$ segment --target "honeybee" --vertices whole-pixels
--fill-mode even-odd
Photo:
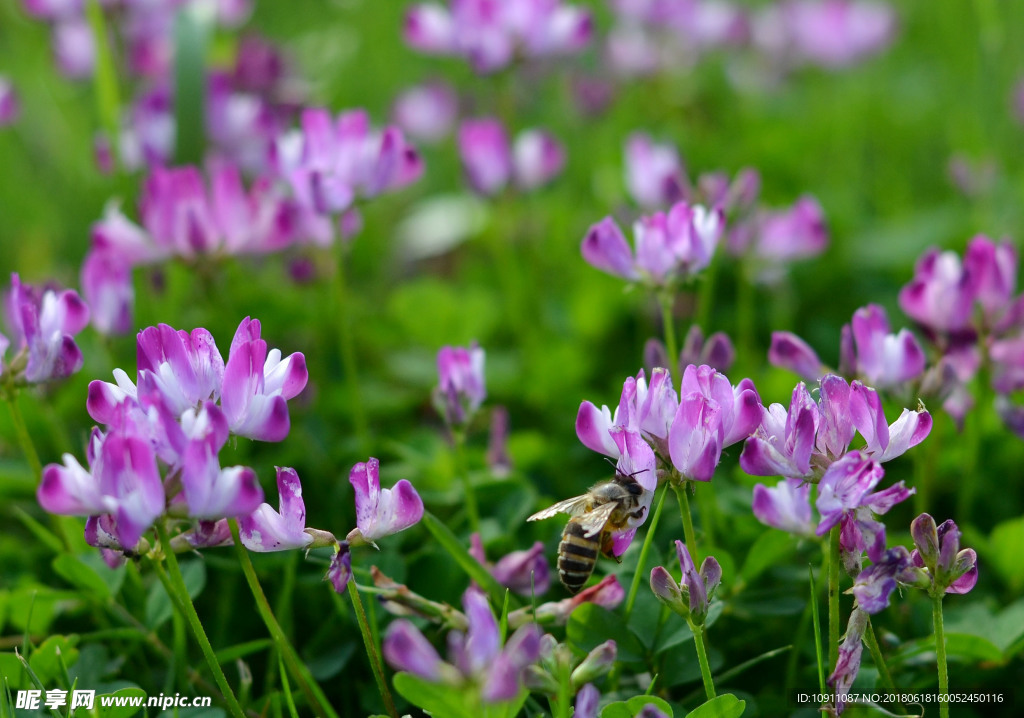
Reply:
[[[633,476],[617,472],[612,479],[596,483],[585,494],[559,502],[528,517],[528,521],[547,519],[561,513],[569,514],[570,518],[563,533],[558,552],[558,568],[560,581],[570,593],[577,594],[591,576],[599,553],[612,556],[612,534],[629,529],[629,521],[642,519],[646,510],[640,501],[643,489]]]

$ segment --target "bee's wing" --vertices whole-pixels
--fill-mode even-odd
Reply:
[[[591,511],[583,515],[579,520],[580,525],[584,530],[584,536],[588,538],[600,533],[608,522],[612,514],[618,506],[617,502],[611,501],[595,508]]]
[[[586,509],[588,502],[589,496],[585,494],[579,496],[564,500],[557,503],[528,517],[527,521],[535,521],[550,518],[560,513],[564,513],[573,516],[581,515]]]

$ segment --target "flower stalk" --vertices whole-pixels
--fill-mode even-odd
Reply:
[[[838,661],[839,653],[840,624],[839,587],[840,557],[840,526],[836,525],[830,530],[828,553],[828,607],[829,629],[828,637],[829,643],[829,665],[830,671],[835,669]]]
[[[645,575],[644,570],[646,561],[661,514],[667,490],[667,486],[662,490],[654,513],[647,530],[634,576],[627,598],[623,616],[624,624],[628,622],[635,604],[641,581]]]
[[[704,630],[703,625],[697,627],[691,622],[690,627],[693,632],[701,673],[706,695],[709,700],[715,698],[716,694],[703,636]]]
[[[943,611],[942,607],[943,593],[938,593],[932,597],[933,611],[933,628],[936,646],[936,654],[938,670],[939,694],[939,705],[941,718],[949,718],[949,703],[945,700],[949,693],[948,670],[944,632]]]
[[[306,667],[301,661],[282,630],[271,608],[259,581],[247,550],[241,542],[237,520],[228,519],[236,552],[248,585],[255,600],[257,609],[287,667],[299,685],[317,716],[331,718],[339,718]]]
[[[358,589],[354,580],[349,580],[347,589],[354,608],[367,655],[370,662],[379,691],[389,715],[393,718],[398,718],[398,714],[384,674],[383,668],[374,638],[371,631]]]
[[[179,611],[187,621],[203,653],[207,664],[223,696],[229,713],[236,718],[242,718],[244,714],[219,663],[190,596],[174,552],[169,548],[170,542],[166,527],[158,521],[156,529],[164,557],[167,563],[166,573],[158,560],[153,562],[158,575]]]

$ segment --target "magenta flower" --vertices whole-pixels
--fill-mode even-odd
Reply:
[[[459,426],[467,424],[486,398],[486,390],[484,374],[485,351],[474,342],[468,348],[445,346],[439,350],[437,357],[439,384],[435,389],[433,399],[436,408],[450,426]]]
[[[868,0],[785,0],[777,5],[769,7],[756,18],[755,36],[764,51],[800,62],[816,64],[828,68],[840,68],[850,66],[884,50],[892,42],[896,29],[896,18],[891,8],[885,4]]]
[[[506,555],[493,564],[487,562],[482,541],[478,533],[474,533],[470,538],[471,543],[470,554],[488,570],[500,584],[523,596],[529,597],[546,593],[550,585],[550,568],[546,558],[544,544],[538,541],[530,549],[514,551]]]
[[[91,28],[84,17],[60,20],[54,25],[52,39],[54,58],[59,69],[64,76],[74,80],[90,78],[94,72],[96,57],[96,48]]]
[[[0,375],[9,374],[13,377],[12,381],[34,384],[65,378],[78,371],[82,367],[83,357],[73,337],[88,324],[89,309],[76,292],[69,290],[39,289],[22,283],[16,273],[11,275],[11,287],[4,296],[3,308],[10,336],[0,335]],[[12,348],[14,355],[9,361],[4,359],[7,348]]]
[[[812,196],[803,196],[790,208],[773,211],[762,211],[757,215],[753,241],[750,251],[754,259],[767,263],[759,272],[760,277],[768,282],[774,280],[786,263],[819,255],[827,248],[829,239],[822,208]]]
[[[961,533],[953,520],[947,520],[937,527],[933,518],[924,512],[911,523],[911,534],[916,548],[911,553],[911,560],[915,566],[925,570],[931,591],[958,594],[964,594],[972,590],[978,580],[977,553],[972,549],[960,549],[960,539]]]
[[[615,575],[607,575],[600,582],[584,589],[575,595],[560,601],[543,603],[537,606],[536,617],[527,609],[520,609],[529,613],[525,616],[525,621],[535,621],[543,625],[565,625],[568,621],[571,614],[577,607],[585,603],[592,603],[610,611],[618,607],[626,597],[625,591]],[[519,618],[519,612],[513,612],[510,616],[510,625],[514,625],[513,616]]]
[[[45,467],[37,496],[40,504],[45,510],[56,514],[85,516],[105,514],[115,519],[110,531],[121,548],[134,548],[142,535],[163,512],[165,505],[164,489],[152,449],[147,440],[117,433],[103,434],[95,429],[88,447],[89,470],[84,469],[71,454],[64,454],[64,466],[52,464]]]
[[[6,76],[0,75],[0,127],[6,126],[14,123],[17,119],[20,113],[20,99],[13,85]]]
[[[517,55],[529,58],[538,58],[576,53],[588,43],[592,32],[592,21],[589,12],[578,7],[563,4],[558,0],[552,0],[538,3],[531,0],[511,0],[498,4],[485,0],[452,0],[450,9],[436,3],[425,3],[413,6],[405,15],[404,38],[409,46],[424,53],[464,57],[481,74],[499,70],[511,63]]]
[[[341,113],[335,120],[327,109],[313,108],[302,111],[301,128],[285,134],[274,145],[275,168],[290,184],[299,203],[322,214],[336,214],[348,209],[356,197],[373,197],[382,193],[399,189],[417,180],[423,173],[423,163],[417,151],[407,143],[401,130],[391,125],[380,130],[372,128],[366,111],[358,110]]]
[[[690,279],[710,263],[722,231],[724,217],[719,210],[707,210],[701,206],[679,202],[673,206],[667,214],[660,212],[641,218],[634,226],[634,238],[635,250],[631,250],[621,230],[612,218],[608,217],[590,228],[582,243],[581,251],[585,260],[593,266],[610,274],[632,281],[642,281],[655,287],[670,286],[678,281]]]
[[[266,552],[305,548],[313,542],[313,536],[305,532],[305,520],[306,514],[299,476],[293,468],[276,467],[276,478],[279,496],[279,510],[275,511],[268,503],[262,503],[253,512],[239,520],[239,531],[241,542],[247,549],[257,552]]]
[[[874,518],[915,493],[915,489],[905,487],[902,481],[882,491],[874,492],[875,488],[884,476],[884,470],[879,463],[858,451],[852,451],[830,466],[820,481],[816,506],[821,516],[816,532],[819,537],[825,535],[834,526],[841,523],[841,545],[845,553],[853,557],[852,565],[865,550],[872,561],[879,561],[885,549],[885,526]]]
[[[802,479],[818,478],[836,461],[845,455],[855,434],[859,431],[866,443],[862,453],[880,462],[891,460],[924,440],[932,428],[931,415],[921,407],[916,411],[904,409],[900,417],[890,425],[886,423],[877,392],[856,381],[851,385],[841,378],[830,374],[821,379],[821,400],[816,404],[802,382],[793,391],[789,410],[776,403],[763,409],[761,425],[747,441],[740,457],[740,466],[749,474],[757,476],[779,476]]]
[[[597,718],[600,699],[600,693],[596,687],[591,683],[587,683],[578,691],[575,702],[573,714],[575,718]]]
[[[682,349],[676,363],[677,370],[681,375],[688,365],[708,365],[719,372],[727,372],[735,360],[735,350],[730,338],[723,332],[716,332],[706,338],[698,325],[691,325],[683,342]],[[644,347],[644,365],[647,371],[651,371],[658,367],[665,367],[671,364],[663,342],[655,337],[647,340]]]
[[[497,120],[490,117],[463,121],[459,129],[458,136],[459,155],[466,177],[473,190],[482,195],[497,195],[513,182],[521,190],[531,190],[548,183],[562,171],[565,163],[565,153],[563,145],[548,132],[538,129],[525,130],[519,133],[511,146],[504,126]]]
[[[897,546],[883,552],[872,565],[859,573],[854,581],[852,592],[857,601],[857,605],[865,612],[872,615],[881,611],[888,606],[891,595],[899,585],[916,585],[921,573],[914,565],[910,552],[903,546]]]
[[[388,629],[383,642],[383,654],[388,663],[397,670],[409,672],[431,682],[440,682],[476,692],[485,703],[497,703],[513,699],[523,690],[522,671],[539,658],[541,630],[534,624],[524,625],[513,633],[503,647],[497,622],[484,594],[471,587],[463,596],[463,606],[468,624],[467,632],[451,631],[448,637],[449,662],[444,662],[430,643],[412,623],[404,619],[395,620]]]
[[[221,389],[221,402],[232,432],[241,436],[264,441],[281,441],[286,437],[290,428],[287,401],[295,397],[305,388],[308,378],[304,354],[295,353],[283,358],[280,350],[275,348],[268,351],[266,341],[260,338],[260,322],[246,317],[239,326],[232,343],[227,364],[223,370],[223,385]]]
[[[409,481],[403,479],[397,482],[393,489],[381,489],[379,475],[379,461],[371,457],[367,462],[357,463],[350,472],[349,480],[355,492],[357,527],[347,538],[351,544],[372,543],[378,539],[401,531],[419,522],[423,515],[424,507],[421,499]]]
[[[625,148],[625,175],[627,189],[635,202],[645,209],[656,209],[669,206],[685,198],[689,187],[689,183],[684,165],[675,147],[670,144],[657,144],[646,133],[636,132],[627,137]]]
[[[668,443],[672,464],[684,478],[703,481],[710,481],[720,460],[723,449],[747,438],[761,424],[761,409],[760,400],[750,380],[746,378],[734,388],[724,375],[705,365],[698,367],[690,364],[684,372],[678,408],[670,428]]]
[[[458,112],[458,99],[454,88],[444,83],[434,82],[411,87],[400,94],[396,99],[392,108],[392,121],[406,133],[419,141],[435,143],[448,136],[455,124]]]
[[[924,374],[926,363],[924,351],[914,336],[906,328],[893,335],[885,309],[878,305],[870,304],[854,312],[851,323],[843,326],[841,334],[840,357],[840,368],[843,374],[850,377],[860,377],[869,384],[881,388],[900,388]],[[773,365],[789,369],[799,375],[806,381],[816,381],[829,372],[811,347],[798,337],[788,332],[773,332],[769,360]]]
[[[665,567],[658,566],[652,569],[650,579],[651,588],[658,600],[688,620],[692,627],[702,627],[707,616],[709,603],[722,579],[722,570],[717,560],[710,556],[704,559],[698,572],[683,541],[676,540],[675,544],[683,578],[677,583]]]
[[[176,415],[207,400],[215,399],[219,396],[224,378],[224,362],[209,331],[199,327],[190,333],[184,330],[176,330],[164,323],[154,327],[148,327],[139,333],[137,341],[137,359],[140,385],[145,387],[144,391],[156,396]]]

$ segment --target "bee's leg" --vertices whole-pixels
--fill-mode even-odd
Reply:
[[[604,556],[614,559],[618,563],[622,564],[622,558],[613,554],[613,542],[611,533],[606,531],[602,536],[601,543],[601,549]]]

